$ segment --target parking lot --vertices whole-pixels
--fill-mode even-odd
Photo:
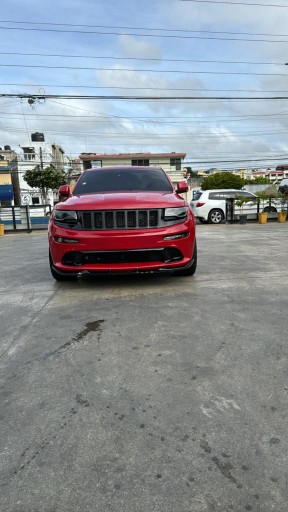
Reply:
[[[68,283],[56,283],[49,274],[47,233],[9,234],[0,238],[0,332],[1,434],[0,438],[1,512],[213,512],[244,511],[286,512],[288,499],[287,458],[288,351],[287,292],[288,279],[287,256],[288,223],[269,222],[265,225],[246,224],[197,225],[198,269],[194,277],[178,277],[166,275],[105,276]]]

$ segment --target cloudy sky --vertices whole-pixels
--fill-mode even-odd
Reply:
[[[11,0],[1,4],[0,89],[0,127],[0,148],[7,144],[16,150],[35,131],[44,132],[46,141],[61,144],[68,156],[77,156],[82,152],[111,153],[136,152],[185,152],[187,162],[194,168],[271,167],[288,162],[288,67],[284,65],[288,60],[288,4],[286,0],[217,0],[146,0],[89,0],[35,1]],[[27,98],[10,96],[53,94],[59,97],[29,104]],[[272,99],[278,96],[287,96],[283,100]],[[215,99],[215,97],[235,98],[239,99]]]

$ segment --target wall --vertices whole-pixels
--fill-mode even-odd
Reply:
[[[1,166],[0,168],[0,185],[10,185],[12,182],[11,178],[11,174],[9,173],[5,173],[1,172]]]

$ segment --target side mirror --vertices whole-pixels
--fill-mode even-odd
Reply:
[[[182,182],[178,182],[177,185],[176,192],[179,193],[183,193],[188,192],[189,188],[187,183],[184,181],[180,181]]]
[[[69,185],[63,185],[58,188],[59,197],[65,198],[67,199],[70,195],[70,189]]]

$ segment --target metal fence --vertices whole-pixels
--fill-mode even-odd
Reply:
[[[241,214],[241,208],[235,205],[235,198],[226,198],[226,206],[225,217],[227,223],[233,223],[238,221]],[[261,203],[261,199],[258,199],[254,204],[247,209],[247,206],[243,208],[243,214],[246,215],[249,220],[258,220],[258,214],[264,209]],[[277,219],[278,213],[281,209],[280,202],[275,202],[275,198],[270,198],[266,200],[265,209],[268,214],[268,219]],[[285,210],[288,210],[288,200],[286,204]]]
[[[45,205],[19,206],[3,207],[0,212],[0,224],[4,224],[4,228],[5,232],[14,231],[23,231],[30,232],[34,230],[47,230],[48,223],[52,208],[50,204]]]

